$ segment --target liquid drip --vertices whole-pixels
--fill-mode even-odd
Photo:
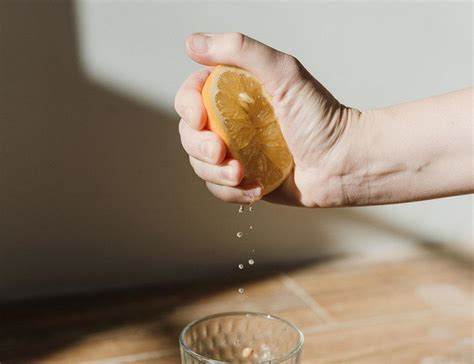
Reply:
[[[244,265],[243,264],[239,264],[238,267],[241,271],[244,267]]]
[[[238,291],[240,294],[243,294],[245,290],[243,288],[239,288]]]
[[[251,356],[249,355],[252,355],[253,351],[253,349],[249,347],[245,347],[247,348],[244,348],[242,352],[242,356],[243,358],[247,358]]]
[[[236,234],[237,238],[241,238],[243,235],[243,233],[241,232],[237,232]]]
[[[249,265],[253,265],[255,263],[253,259],[249,259],[248,261]]]

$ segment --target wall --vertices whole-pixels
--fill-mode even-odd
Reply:
[[[177,135],[178,116],[172,110],[173,96],[183,79],[198,67],[186,58],[183,45],[186,35],[195,31],[241,31],[298,57],[308,69],[344,103],[364,109],[417,99],[472,85],[472,3],[428,3],[216,2],[178,2],[64,1],[25,2],[3,1],[0,8],[0,300],[161,282],[236,271],[235,267],[255,248],[256,268],[275,262],[297,261],[352,249],[376,249],[381,240],[393,242],[394,255],[407,243],[429,242],[470,249],[472,240],[472,197],[462,197],[394,206],[316,211],[259,203],[253,216],[237,214],[237,207],[214,200],[191,171]],[[246,232],[242,240],[234,237],[237,230]],[[256,228],[251,233],[247,230],[250,223]]]

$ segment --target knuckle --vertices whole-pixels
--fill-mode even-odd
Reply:
[[[182,86],[177,92],[174,99],[174,107],[176,112],[181,116],[183,116],[182,113],[183,109],[182,98]]]
[[[232,50],[233,53],[238,53],[242,51],[245,46],[246,40],[246,36],[243,34],[239,32],[232,32],[234,33],[230,33],[230,43]]]
[[[209,140],[213,143],[216,144],[220,143],[220,138],[218,134],[216,132],[212,131],[208,131]]]
[[[244,177],[244,174],[242,169],[241,168],[237,168],[236,175],[236,179],[235,184],[236,182],[236,186],[240,185],[240,184],[242,181]]]
[[[238,177],[234,171],[234,174],[228,178],[229,184],[229,185],[234,187],[239,185],[239,182]]]
[[[210,164],[217,165],[221,162],[220,152],[218,148],[214,147],[213,146],[212,151],[210,154],[206,154],[206,158],[208,159]]]
[[[210,157],[211,163],[217,164],[221,162],[225,159],[226,151],[224,144],[222,140],[217,134],[213,133],[209,140],[209,144],[212,145],[212,154]]]
[[[296,75],[300,73],[301,68],[301,64],[297,58],[289,54],[284,54],[283,57],[283,64],[288,73],[292,75]]]
[[[224,167],[220,167],[218,170],[219,179],[223,181],[226,181],[231,182],[233,178],[233,176],[229,167],[225,166]]]
[[[240,183],[237,169],[234,167],[228,166],[223,168],[226,168],[222,170],[221,175],[222,173],[222,178],[227,181],[227,183],[231,186],[236,186]]]
[[[189,155],[189,162],[190,164],[193,169],[194,173],[198,175],[199,177],[200,170],[198,166],[197,161],[193,157]]]
[[[178,130],[181,136],[184,134],[186,125],[185,126],[185,121],[182,119],[181,118],[178,124]]]
[[[186,127],[186,126],[181,123],[180,122],[178,129],[178,131],[181,143],[186,152],[188,152],[188,142],[189,138],[187,138]]]

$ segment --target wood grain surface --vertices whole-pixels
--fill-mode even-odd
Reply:
[[[305,335],[305,342],[303,363],[418,363],[422,364],[473,363],[473,269],[471,263],[432,249],[415,246],[402,246],[395,252],[390,248],[378,250],[377,254],[352,253],[290,268],[260,272],[258,261],[251,271],[242,271],[243,279],[202,282],[171,287],[146,288],[75,297],[51,298],[47,300],[12,303],[0,307],[0,363],[86,363],[103,364],[132,363],[180,363],[177,337],[185,324],[194,319],[218,312],[247,310],[271,313],[292,321],[302,329]],[[245,288],[244,295],[237,292],[239,287]]]

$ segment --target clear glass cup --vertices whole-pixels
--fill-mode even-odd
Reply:
[[[224,363],[281,364],[299,364],[304,340],[302,332],[295,326],[287,321],[271,315],[259,313],[245,312],[233,312],[213,315],[193,322],[184,328],[179,339],[181,352],[182,364],[220,364]]]

